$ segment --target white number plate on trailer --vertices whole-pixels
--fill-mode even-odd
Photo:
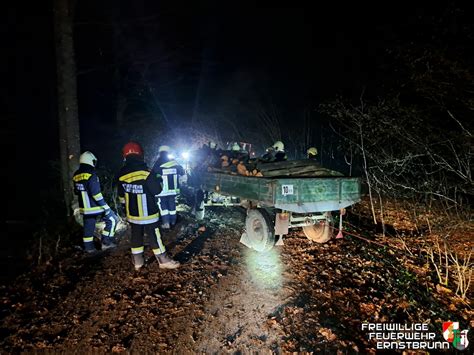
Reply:
[[[293,185],[282,185],[282,194],[283,196],[288,195],[293,195],[294,193]]]

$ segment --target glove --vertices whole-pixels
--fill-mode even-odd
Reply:
[[[117,223],[119,221],[119,217],[117,215],[113,210],[109,208],[109,209],[104,211],[104,217],[108,218],[112,217]]]
[[[102,206],[102,207],[104,211],[105,216],[107,216],[111,213],[113,213],[111,209],[108,205],[106,205]]]
[[[78,198],[74,198],[72,202],[71,203],[71,208],[74,212],[77,209],[79,209],[79,203],[77,199]]]

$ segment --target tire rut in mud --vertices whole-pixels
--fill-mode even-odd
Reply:
[[[276,248],[271,251],[264,253],[260,253],[247,249],[243,251],[242,260],[229,273],[227,277],[221,279],[206,307],[206,317],[203,326],[204,331],[199,342],[197,342],[195,350],[201,352],[211,352],[221,349],[229,351],[278,351],[283,332],[276,332],[268,327],[269,317],[287,300],[289,293],[285,285],[287,281],[284,275],[285,271],[280,258],[280,251]]]

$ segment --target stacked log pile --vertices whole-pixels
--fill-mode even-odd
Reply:
[[[305,159],[307,160],[301,160],[274,162],[269,163],[256,160],[252,160],[247,163],[241,161],[228,163],[227,161],[220,167],[210,167],[207,171],[236,175],[260,177],[318,177],[343,176],[343,174],[320,166],[317,162]]]
[[[306,159],[307,160],[299,160],[265,163],[257,163],[257,169],[262,172],[264,177],[318,177],[339,176],[343,176],[343,174],[323,167],[315,161]]]

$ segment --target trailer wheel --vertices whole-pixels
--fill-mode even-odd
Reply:
[[[249,240],[251,247],[256,250],[261,252],[266,251],[272,249],[275,243],[275,237],[270,217],[266,211],[262,209],[251,209],[247,211],[246,222],[246,226],[247,236]]]
[[[318,243],[324,243],[330,240],[332,234],[330,225],[328,221],[321,221],[321,222],[313,225],[305,226],[303,227],[303,231],[306,237],[311,240]]]

